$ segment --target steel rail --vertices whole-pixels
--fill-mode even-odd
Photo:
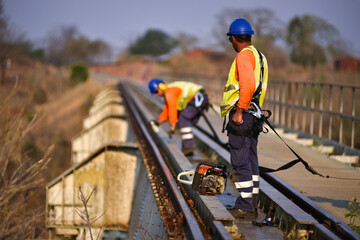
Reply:
[[[163,174],[164,179],[167,183],[171,192],[172,196],[182,213],[184,217],[186,226],[184,230],[189,230],[185,235],[191,239],[205,239],[200,227],[196,219],[188,206],[186,201],[178,188],[176,181],[173,177],[159,149],[156,145],[151,136],[141,115],[138,113],[136,105],[133,103],[131,95],[127,93],[126,86],[120,82],[119,88],[123,97],[125,104],[127,112],[133,116],[131,123],[135,125],[136,124],[143,134],[142,139],[146,141],[147,144],[150,148],[158,162],[160,168]]]

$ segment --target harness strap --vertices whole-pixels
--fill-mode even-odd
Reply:
[[[300,162],[305,166],[305,168],[313,174],[316,175],[318,175],[324,178],[324,176],[315,170],[293,150],[281,137],[276,131],[273,126],[272,126],[268,120],[271,114],[272,113],[268,110],[264,110],[267,111],[270,115],[268,116],[264,116],[263,114],[263,119],[266,123],[274,132],[282,141],[290,150],[298,159],[292,161],[282,166],[277,169],[272,169],[264,167],[259,166],[260,171],[263,172],[273,172],[287,169]]]
[[[226,128],[226,119],[227,113],[224,117],[222,129],[222,133],[224,133]]]
[[[260,96],[262,91],[262,87],[264,71],[264,67],[263,58],[261,52],[257,49],[256,49],[259,55],[261,68],[260,75],[260,81],[258,86],[256,90],[253,95],[253,100],[251,101],[253,101],[259,105],[259,100],[258,100]]]

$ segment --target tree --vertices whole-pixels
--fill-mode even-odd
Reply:
[[[1,48],[0,57],[0,71],[1,75],[0,76],[0,84],[3,84],[5,80],[8,57],[9,57],[9,51],[11,47],[9,43],[6,41],[8,37],[9,33],[8,26],[8,22],[4,15],[4,12],[2,0],[0,0],[0,50]]]
[[[217,16],[218,21],[213,31],[214,36],[218,43],[225,49],[231,48],[231,46],[228,42],[228,38],[226,36],[230,25],[235,19],[240,18],[244,18],[248,20],[251,24],[255,32],[253,39],[255,45],[260,49],[266,53],[268,49],[272,48],[276,39],[285,39],[285,24],[278,18],[275,15],[271,10],[264,8],[258,8],[256,9],[251,9],[247,10],[243,9],[226,9],[220,12]]]
[[[53,29],[48,35],[46,42],[47,42],[46,53],[47,58],[48,62],[49,62],[57,66],[60,66],[67,63],[67,58],[65,50],[65,47],[66,43],[72,39],[76,38],[79,34],[79,33],[76,27],[72,26],[61,26],[63,27]]]
[[[8,63],[12,60],[17,59],[21,59],[25,57],[29,57],[32,51],[32,44],[28,41],[25,40],[24,34],[14,32],[9,26],[8,21],[4,14],[4,10],[2,1],[0,0],[0,59],[0,84],[3,84],[5,81],[6,73],[8,70],[9,65]]]
[[[159,30],[150,29],[142,36],[137,39],[134,43],[130,45],[129,49],[129,53],[132,55],[149,55],[155,57],[157,57],[161,55],[169,53],[176,45],[176,41],[171,37],[163,31]]]
[[[190,49],[194,47],[194,46],[198,40],[197,37],[184,33],[179,33],[176,38],[175,40],[180,49],[182,53],[185,53],[189,52]]]
[[[105,59],[110,57],[110,48],[108,44],[101,40],[90,41],[87,37],[80,34],[76,27],[72,26],[63,26],[60,28],[56,29],[49,33],[47,40],[47,58],[49,62],[54,64],[58,66],[70,64],[80,61],[89,64]]]
[[[90,42],[88,46],[88,50],[91,56],[92,62],[102,62],[111,57],[111,50],[108,44],[103,41],[99,39],[96,40],[91,42]]]
[[[295,16],[290,22],[288,26],[287,33],[287,43],[291,51],[290,55],[293,62],[300,64],[305,66],[308,65],[314,66],[318,64],[325,63],[327,60],[327,49],[334,49],[334,45],[339,38],[339,34],[337,29],[332,25],[328,23],[323,19],[310,15],[305,15],[301,17]]]
[[[250,22],[255,33],[252,38],[252,42],[256,48],[266,55],[268,62],[271,62],[271,66],[276,67],[284,66],[289,61],[285,50],[281,45],[277,45],[277,42],[281,42],[285,40],[286,26],[271,10],[264,8],[257,8],[255,9],[225,9],[217,15],[217,24],[213,30],[213,34],[218,43],[219,46],[227,51],[233,53],[233,49],[226,36],[230,26],[233,21],[238,18],[245,18]]]

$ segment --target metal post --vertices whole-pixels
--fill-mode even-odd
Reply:
[[[343,86],[340,86],[340,118],[339,135],[339,141],[342,145],[343,141],[343,114],[342,116],[343,112]]]
[[[64,221],[65,209],[65,180],[63,176],[61,180],[62,182],[62,199],[61,206],[62,212],[61,221],[62,225],[64,225]]]
[[[314,100],[315,102],[314,97],[315,94],[314,91],[315,86],[313,82],[311,85],[311,102],[310,119],[310,134],[313,135],[314,131],[314,105],[315,107]]]
[[[289,103],[288,107],[289,111],[288,118],[288,122],[287,126],[290,128],[294,127],[292,125],[292,114],[293,116],[294,108],[289,104],[292,104],[293,93],[292,88],[293,90],[291,82],[288,82],[288,98],[287,102]]]
[[[351,147],[354,148],[355,144],[355,122],[354,118],[352,118],[352,122],[351,137]],[[355,87],[353,87],[352,90],[352,117],[355,117]]]
[[[323,105],[324,89],[323,89],[324,87],[322,83],[320,85],[320,100],[319,111],[320,109],[319,116],[319,133],[318,133],[320,138],[322,138],[323,119]]]
[[[303,85],[303,96],[302,109],[303,107],[302,112],[302,131],[305,132],[306,126],[306,89],[307,87],[305,82]]]
[[[331,141],[332,137],[332,116],[333,100],[332,89],[332,85],[329,85],[329,99],[330,97],[329,104],[329,138]]]
[[[276,109],[275,122],[279,124],[280,124],[280,120],[279,122],[280,116],[279,118],[280,110],[280,87],[279,89],[280,84],[279,82],[277,83],[278,87],[274,90],[278,92],[278,94],[276,96]]]
[[[286,104],[285,106],[286,100],[286,84],[283,80],[282,85],[282,92],[281,97],[282,97],[281,101],[282,105],[281,118],[281,124],[284,126],[286,126],[285,115],[286,117]]]
[[[72,169],[73,173],[73,192],[72,209],[74,210],[73,217],[73,225],[75,225],[75,221],[76,219],[75,220],[76,211],[75,213],[76,199],[76,195],[77,197],[76,190],[76,169],[74,168]]]
[[[299,105],[299,84],[297,83],[295,83],[295,99],[296,97],[295,103],[296,107],[295,116],[295,129],[299,130],[299,119],[298,121],[299,115],[299,110],[300,112]]]

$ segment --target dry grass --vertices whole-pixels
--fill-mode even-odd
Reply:
[[[47,233],[45,227],[45,185],[71,165],[71,139],[81,131],[83,119],[88,112],[89,104],[102,85],[92,82],[85,83],[69,89],[66,70],[38,64],[30,65],[22,65],[14,63],[9,73],[5,84],[0,86],[0,162],[1,166],[0,187],[0,240],[6,235],[10,239],[24,239],[47,238]],[[49,146],[54,145],[49,152]]]

